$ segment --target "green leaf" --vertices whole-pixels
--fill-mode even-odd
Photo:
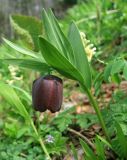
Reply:
[[[92,125],[96,123],[98,123],[98,119],[96,115],[88,113],[84,114],[78,114],[76,117],[77,123],[81,128],[85,128],[86,129]]]
[[[82,43],[82,41],[80,35],[80,34],[76,25],[74,24],[76,23],[72,23],[70,27],[69,33],[69,37],[68,35],[71,44],[73,48],[76,62],[76,68],[79,70],[83,77],[85,81],[86,86],[89,88],[91,87],[91,76],[90,67],[88,61],[87,56],[85,52],[84,47]]]
[[[127,81],[127,64],[126,62],[123,70],[123,73],[124,77]]]
[[[121,153],[122,157],[123,157],[123,156],[127,158],[127,140],[124,135],[122,129],[119,124],[120,123],[116,122],[116,126],[117,132],[116,137],[117,135],[118,142],[120,146],[120,151],[122,154]]]
[[[85,85],[89,88],[91,87],[91,76],[89,64],[86,56],[82,42],[80,36],[79,32],[75,24],[71,25],[70,34],[70,39],[68,40],[65,36],[60,28],[56,19],[51,10],[48,10],[47,13],[44,9],[42,14],[44,23],[45,33],[47,37],[47,39],[54,47],[58,49],[59,53],[69,61],[79,72],[82,76],[84,80]],[[64,72],[65,72],[65,70],[61,71]]]
[[[78,81],[82,84],[84,85],[84,80],[80,73],[79,72],[65,57],[51,44],[46,40],[44,38],[40,37],[39,36],[40,47],[42,54],[45,59],[47,63],[55,69],[62,74],[67,77]]]
[[[102,72],[98,73],[97,75],[97,72],[93,83],[94,89],[95,87],[95,96],[98,96],[101,90],[101,86],[104,79],[104,73]]]
[[[62,115],[57,117],[54,119],[53,120],[54,124],[56,124],[60,131],[63,132],[66,128],[67,130],[67,128],[71,123],[72,125],[72,119],[74,118],[73,115],[68,114],[64,115],[62,117]]]
[[[106,67],[104,71],[104,79],[107,83],[109,79],[109,78],[112,68],[112,63],[113,62],[109,63]]]
[[[23,116],[26,120],[30,120],[30,117],[25,107],[20,100],[13,88],[12,88],[8,85],[1,83],[0,84],[0,95],[3,96],[6,101],[13,107],[15,107],[15,108],[21,116]]]
[[[10,46],[12,48],[21,53],[25,55],[30,56],[33,58],[40,58],[35,54],[37,53],[27,49],[25,49],[10,41],[4,38],[3,37],[4,42]]]
[[[38,50],[39,47],[38,44],[39,46],[38,41],[38,36],[41,35],[42,35],[42,24],[40,20],[34,17],[21,15],[16,14],[14,15],[13,15],[10,17],[11,23],[17,33],[22,36],[26,39],[27,43],[34,43],[34,46],[35,50]]]
[[[119,61],[114,61],[113,65],[112,63],[111,75],[116,74],[114,73],[119,73],[124,66],[124,64],[125,64],[123,60],[117,60]]]
[[[26,100],[26,101],[31,103],[32,102],[32,98],[30,94],[21,88],[13,85],[10,86],[17,90],[21,92],[22,94],[23,92],[23,96]],[[21,99],[21,98],[20,97],[20,99]]]
[[[97,134],[97,138],[101,140],[103,143],[104,144],[110,148],[111,149],[113,149],[110,143],[105,139],[98,135]]]
[[[126,93],[122,91],[119,91],[115,92],[112,96],[112,98],[110,102],[109,101],[109,105],[108,109],[103,110],[103,115],[105,119],[105,121],[107,125],[110,135],[113,135],[114,133],[115,127],[116,129],[115,124],[115,120],[116,122],[117,120],[122,128],[122,132],[123,130],[124,135],[127,135],[127,117],[126,119],[127,115],[127,93]],[[112,123],[109,122],[113,121],[112,122]]]
[[[78,154],[77,150],[76,150],[74,145],[73,144],[72,142],[71,144],[71,148],[73,156],[75,160],[78,160]]]
[[[12,138],[15,138],[17,134],[18,130],[19,129],[17,124],[16,123],[16,122],[11,123],[5,122],[4,129],[4,134]]]
[[[46,73],[49,72],[50,68],[46,63],[43,63],[36,60],[30,59],[3,59],[3,63],[5,61],[9,64],[17,65],[21,67],[34,70]]]
[[[112,82],[120,84],[121,80],[121,78],[118,73],[116,73],[112,75],[111,78]]]
[[[66,148],[67,138],[62,135],[63,134],[57,131],[54,131],[54,130],[50,132],[50,134],[53,138],[53,140],[54,138],[53,143],[45,143],[46,147],[48,151],[48,153],[49,153],[61,156],[61,153],[66,153]]]
[[[73,64],[75,60],[74,58],[74,54],[71,46],[68,40],[65,36],[60,28],[56,19],[51,10],[48,10],[47,13],[43,9],[42,15],[44,23],[45,33],[49,42],[57,48],[62,54],[64,56]]]
[[[91,150],[90,147],[85,143],[87,142],[85,142],[81,139],[80,138],[80,143],[82,147],[85,154],[85,158],[87,158],[89,160],[97,160],[97,159],[93,151],[92,152],[92,148]]]
[[[99,160],[106,160],[105,156],[105,152],[104,145],[97,136],[95,139],[95,143],[96,153],[99,158]]]

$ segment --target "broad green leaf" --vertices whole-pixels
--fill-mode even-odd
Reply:
[[[70,27],[69,34],[69,39],[74,51],[76,62],[76,68],[79,70],[83,77],[85,81],[86,86],[89,88],[91,87],[91,76],[90,67],[88,61],[87,56],[84,49],[80,35],[80,34],[77,27],[73,22]]]
[[[127,64],[126,62],[123,70],[123,73],[124,77],[127,81]]]
[[[34,70],[47,73],[48,71],[49,73],[50,67],[45,63],[43,63],[33,59],[3,59],[3,61],[7,61],[8,64],[12,64],[17,65],[21,67]]]
[[[47,13],[44,9],[42,14],[43,18],[45,31],[48,41],[54,46],[55,46],[62,55],[78,70],[84,79],[85,83],[85,84],[89,89],[91,86],[91,76],[89,64],[86,56],[82,42],[80,36],[79,32],[74,23],[72,26],[70,32],[70,43],[63,33],[60,28],[56,19],[51,10],[48,10]]]
[[[45,33],[49,42],[57,48],[73,65],[75,63],[74,54],[71,46],[68,40],[63,33],[60,28],[56,19],[51,10],[49,10],[48,9],[47,14],[44,9],[42,13],[44,25],[45,31]]]
[[[16,14],[14,15],[13,15],[10,17],[11,23],[17,33],[22,36],[26,39],[27,43],[33,44],[34,42],[34,46],[35,50],[38,50],[39,47],[38,44],[39,46],[38,41],[38,36],[41,35],[42,35],[42,24],[40,20],[34,17],[21,15]]]
[[[117,61],[116,61],[112,64],[111,75],[116,74],[114,73],[119,73],[124,66],[124,64],[125,64],[123,60],[119,60]]]
[[[92,160],[97,160],[97,159],[94,153],[90,147],[85,143],[87,142],[85,142],[81,139],[80,138],[80,143],[82,147],[84,152],[85,152],[85,157],[87,157],[87,159]]]
[[[82,84],[84,85],[84,80],[80,73],[66,58],[51,44],[46,40],[44,38],[40,37],[39,36],[40,47],[42,54],[48,64],[50,65],[59,72],[65,76],[69,77],[70,78],[78,81]]]
[[[34,58],[40,58],[35,54],[37,53],[27,49],[25,49],[10,41],[4,38],[3,37],[4,42],[10,46],[12,48],[21,53],[25,55],[30,56]]]
[[[30,117],[25,107],[22,103],[18,96],[17,95],[13,88],[12,89],[9,85],[2,83],[0,83],[0,94],[3,98],[4,96],[4,98],[12,107],[16,107],[15,108],[21,116],[23,116],[26,120],[30,120]]]

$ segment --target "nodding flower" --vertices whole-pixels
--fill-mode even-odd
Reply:
[[[41,77],[36,80],[33,82],[32,93],[32,98],[34,109],[38,111],[43,112],[47,110],[49,110],[53,113],[54,113],[60,110],[62,104],[63,94],[63,84],[62,79],[53,75],[46,75],[48,76]]]

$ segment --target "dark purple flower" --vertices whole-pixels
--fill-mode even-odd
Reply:
[[[36,110],[42,112],[46,111],[47,109],[51,111],[52,113],[56,112],[60,110],[62,104],[63,94],[63,86],[62,79],[53,75],[46,75],[48,76],[38,78],[38,79],[33,82],[32,95],[33,105],[35,109]]]

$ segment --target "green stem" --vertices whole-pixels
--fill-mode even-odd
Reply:
[[[43,141],[39,135],[39,134],[32,120],[31,121],[31,125],[35,133],[38,138],[38,140],[43,150],[47,157],[47,160],[51,160],[51,158],[43,142]]]
[[[107,132],[107,131],[104,120],[103,118],[100,110],[97,102],[93,96],[90,90],[85,88],[85,92],[86,91],[89,98],[90,102],[94,108],[95,111],[99,120],[100,124],[105,135],[105,136],[109,142],[111,141]]]

